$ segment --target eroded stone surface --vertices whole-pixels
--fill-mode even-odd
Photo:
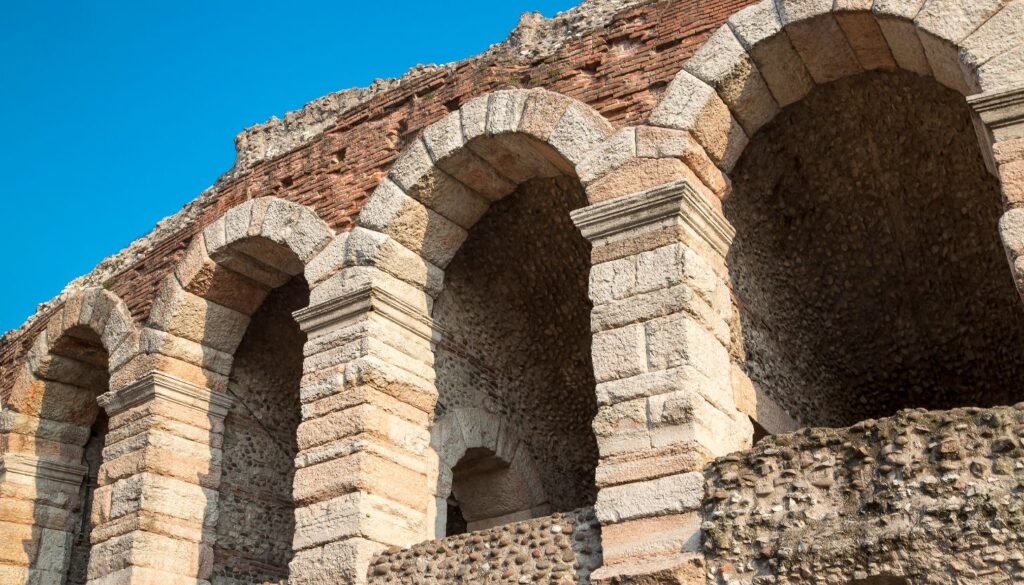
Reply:
[[[445,585],[457,583],[490,583],[513,584],[529,583],[588,584],[590,573],[601,564],[600,526],[589,507],[578,510],[419,544],[404,549],[390,548],[375,559],[370,568],[368,581],[370,585],[400,584]]]
[[[1024,320],[997,233],[1000,199],[997,183],[986,173],[963,99],[932,81],[903,74],[874,73],[814,91],[804,102],[785,111],[753,141],[733,176],[733,194],[723,204],[737,232],[729,262],[741,316],[734,335],[743,343],[744,367],[752,379],[804,423],[842,425],[916,404],[939,408],[1014,403],[1016,381],[1021,376]]]
[[[1024,574],[1024,545],[1020,540],[1024,503],[1019,488],[1023,473],[1021,437],[1024,432],[1024,406],[989,409],[970,408],[945,412],[903,411],[889,419],[863,421],[848,429],[817,428],[767,439],[748,452],[720,458],[707,468],[704,505],[704,545],[711,572],[719,583],[805,583],[808,575],[821,584],[888,583],[940,584],[956,582],[998,584],[1019,582]]]

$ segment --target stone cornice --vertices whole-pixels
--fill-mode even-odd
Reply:
[[[719,212],[704,201],[700,194],[685,179],[676,182],[646,190],[629,196],[595,204],[572,212],[572,219],[583,235],[591,242],[627,236],[679,224],[688,226],[714,249],[725,257],[736,231]]]
[[[21,481],[17,483],[29,483],[37,479],[47,480],[76,487],[81,485],[87,470],[85,465],[42,459],[29,455],[15,453],[7,453],[0,457],[0,473],[6,476],[20,476]]]
[[[213,391],[159,371],[154,371],[141,378],[127,387],[102,394],[97,400],[110,416],[152,400],[163,400],[223,418],[234,403],[234,399],[228,395]]]
[[[330,330],[338,329],[371,312],[376,313],[412,333],[432,343],[438,342],[441,336],[440,331],[422,311],[384,289],[371,283],[366,283],[361,286],[340,296],[292,313],[304,332],[320,334]]]
[[[966,99],[977,117],[993,135],[998,140],[1024,135],[1024,86],[1015,88],[996,90],[970,96]],[[1002,136],[1008,132],[1015,135]]]

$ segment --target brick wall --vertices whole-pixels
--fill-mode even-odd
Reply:
[[[513,62],[489,56],[467,60],[450,67],[420,70],[406,78],[400,86],[346,112],[335,125],[300,148],[254,165],[248,172],[218,182],[211,197],[205,198],[194,223],[149,250],[140,260],[105,285],[124,299],[136,320],[144,321],[160,281],[177,263],[194,234],[235,205],[250,198],[272,195],[312,206],[335,230],[349,230],[359,210],[404,146],[423,128],[472,98],[498,89],[544,87],[590,104],[618,126],[638,123],[645,118],[670,80],[709,33],[722,24],[729,15],[753,2],[749,0],[683,0],[655,2],[622,11],[605,27],[569,40],[549,58]],[[15,365],[46,322],[42,318],[18,336],[7,338],[0,349],[0,396],[5,396],[13,381]]]

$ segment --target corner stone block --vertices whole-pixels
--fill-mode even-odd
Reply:
[[[684,70],[677,74],[648,120],[651,125],[690,131],[720,168],[726,172],[732,171],[749,140],[747,134],[714,89]]]
[[[686,62],[684,69],[714,88],[743,127],[748,136],[752,136],[778,113],[779,107],[756,66],[729,26],[721,27],[707,39],[697,53]]]
[[[390,236],[407,248],[422,255],[427,261],[442,268],[453,258],[459,247],[468,235],[467,231],[411,198],[395,183],[389,179],[385,179],[372,194],[369,201],[359,215],[358,225],[371,229]]]
[[[979,69],[993,59],[1008,52],[1024,44],[1024,26],[1020,26],[1024,19],[1024,0],[1013,0],[1002,8],[999,12],[984,23],[961,43],[960,63],[965,76],[973,81],[972,86],[981,87],[976,78]]]
[[[799,101],[813,89],[814,82],[783,28],[774,0],[763,0],[734,14],[728,22],[738,40],[750,55],[778,104],[783,107]]]
[[[700,471],[681,474],[601,489],[595,507],[597,518],[605,526],[631,520],[695,511],[699,509],[704,495],[704,476]]]

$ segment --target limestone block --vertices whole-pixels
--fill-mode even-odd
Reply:
[[[813,89],[814,83],[786,33],[783,29],[774,0],[762,0],[730,16],[728,23],[742,46],[751,56],[777,103],[783,107],[799,101]]]
[[[519,131],[530,135],[542,141],[547,140],[562,117],[571,102],[568,98],[558,93],[542,90],[531,90],[528,95],[520,122]]]
[[[648,419],[647,412],[647,400],[642,398],[603,405],[599,409],[593,420],[592,427],[600,443],[604,438],[640,432],[646,432]]]
[[[643,158],[662,158],[666,157],[677,158],[687,165],[708,189],[719,197],[724,197],[730,187],[730,180],[714,163],[705,150],[690,132],[652,126],[641,126],[636,128],[636,144],[637,156]]]
[[[931,76],[932,72],[916,29],[915,25],[910,21],[879,15],[877,19],[880,28],[889,46],[897,65],[902,69],[916,73],[920,75]]]
[[[269,291],[266,285],[218,264],[208,256],[204,236],[199,233],[188,248],[184,256],[175,269],[175,275],[185,290],[219,304],[245,314],[252,314],[262,303]]]
[[[792,44],[803,61],[809,73],[816,83],[823,84],[862,72],[862,67],[842,28],[831,11],[831,2],[824,2],[830,5],[822,10],[820,1],[806,2],[793,0],[779,2],[780,15]]]
[[[589,296],[594,305],[599,305],[626,298],[632,294],[636,284],[636,262],[634,257],[630,256],[606,262],[599,263],[592,266],[589,276]]]
[[[704,476],[699,471],[675,475],[671,475],[651,480],[604,488],[599,491],[595,508],[598,520],[605,526],[630,520],[694,511],[698,510],[704,495]]]
[[[422,538],[422,513],[373,495],[355,492],[296,509],[296,525],[293,547],[296,551],[300,551],[334,542],[340,542],[355,537],[386,543],[413,543]]]
[[[422,139],[418,139],[407,146],[392,165],[387,177],[404,191],[409,191],[420,182],[421,178],[434,167],[434,162]]]
[[[977,84],[980,91],[989,91],[995,89],[1004,89],[1018,86],[1024,82],[1024,46],[1019,46],[1014,49],[991,59],[978,70],[977,77]]]
[[[350,230],[343,256],[343,265],[347,267],[364,266],[375,267],[417,288],[421,288],[431,295],[440,293],[444,276],[443,271],[387,235],[361,227]]]
[[[347,241],[350,235],[351,230],[335,236],[324,249],[308,262],[305,268],[304,275],[309,286],[313,288],[340,270],[344,265]]]
[[[638,398],[644,398],[672,392],[687,392],[707,396],[721,395],[729,388],[722,383],[727,381],[717,378],[711,378],[702,373],[695,366],[682,366],[684,367],[646,373],[632,377],[597,384],[596,392],[599,405],[608,405]]]
[[[397,184],[386,178],[374,192],[360,214],[358,224],[362,226],[390,236],[407,248],[422,255],[427,261],[442,268],[449,262],[467,236],[466,230],[427,208],[404,193]]]
[[[296,469],[293,498],[303,506],[330,499],[346,493],[358,492],[380,496],[426,514],[428,495],[425,474],[408,468],[375,454],[364,451],[358,451],[351,454],[305,467]]]
[[[653,125],[690,131],[720,168],[726,172],[731,171],[748,142],[747,134],[714,89],[684,70],[678,73],[669,86],[658,105],[649,117],[648,122]]]
[[[974,92],[965,80],[960,61],[959,44],[1003,7],[1007,0],[972,0],[968,1],[952,0],[927,0],[915,19],[920,39],[934,76],[939,82],[966,95]]]
[[[366,583],[366,572],[373,559],[387,545],[360,538],[352,538],[339,542],[334,542],[318,547],[297,551],[289,565],[289,583],[296,585],[316,585],[340,582],[355,585],[362,585]]]
[[[651,370],[665,370],[691,364],[707,376],[714,378],[729,375],[729,361],[728,352],[716,338],[688,315],[680,314],[655,319],[646,323],[645,330],[647,361]],[[606,380],[598,378],[599,382]]]
[[[467,448],[483,448],[496,453],[498,449],[498,442],[501,426],[501,420],[496,416],[480,408],[460,408],[455,413],[459,421],[459,426],[463,433],[464,443]]]
[[[306,450],[325,443],[364,433],[369,433],[386,440],[390,444],[414,453],[422,453],[429,441],[429,436],[424,426],[412,423],[401,417],[391,414],[373,404],[361,404],[344,410],[330,413],[316,419],[304,420],[299,426],[297,433],[297,443],[300,450]]]
[[[150,532],[136,530],[94,544],[91,551],[88,573],[91,579],[96,579],[130,567],[142,567],[173,574],[188,576],[194,578],[202,572],[212,559],[202,559],[202,546],[192,541],[181,540]]]
[[[491,202],[499,200],[514,190],[517,185],[488,162],[482,158],[471,148],[464,148],[457,151],[451,156],[438,162],[437,166],[443,171],[471,190]]]
[[[184,290],[175,278],[172,276],[165,279],[150,314],[149,326],[204,345],[232,355],[248,326],[249,316],[200,297]]]
[[[158,353],[181,360],[226,376],[230,374],[233,361],[232,355],[203,344],[155,329],[146,327],[140,334],[139,350],[146,353]]]
[[[261,227],[260,236],[285,246],[304,264],[319,252],[335,235],[334,231],[322,221],[312,208],[277,198],[271,198]]]
[[[252,220],[252,212],[254,205],[254,200],[249,200],[228,210],[224,215],[225,225],[224,229],[225,233],[224,243],[239,241],[237,240],[247,237],[250,224]]]
[[[872,10],[878,17],[883,18],[900,19],[906,21],[913,21],[926,1],[924,0],[874,0]]]
[[[666,288],[660,288],[625,299],[594,307],[591,314],[591,331],[595,332],[616,328],[678,313],[686,314],[711,333],[723,344],[730,344],[730,331],[728,322],[719,316],[709,304],[691,288],[685,285],[677,285]]]
[[[424,129],[423,134],[423,143],[431,159],[435,162],[451,155],[465,144],[462,129],[461,111],[455,111]]]
[[[1024,26],[1020,26],[1024,19],[1024,0],[1013,0],[1002,7],[1000,11],[990,18],[964,40],[960,45],[960,60],[963,73],[970,79],[975,80],[977,70],[994,58],[1011,51],[1015,48],[1024,44]]]
[[[879,69],[891,70],[896,68],[897,64],[879,25],[871,10],[871,0],[837,0],[836,20],[844,32],[857,58],[864,70],[869,71]],[[840,2],[844,5],[845,9],[839,9]]]
[[[472,99],[460,108],[461,116],[462,133],[466,143],[473,139],[485,135],[489,96],[485,95]]]
[[[150,473],[144,473],[113,483],[111,487],[110,506],[108,520],[142,512],[158,514],[200,525],[216,526],[216,504],[218,495],[215,490],[206,489],[194,484]]]
[[[549,143],[570,163],[574,166],[579,165],[585,158],[588,153],[614,132],[614,128],[606,119],[593,109],[579,102],[573,102],[567,109],[559,121],[555,126],[549,138]]]
[[[581,183],[585,186],[616,169],[637,156],[636,133],[636,127],[628,127],[619,130],[593,150],[578,166],[577,171]]]
[[[683,180],[691,180],[692,184],[707,192],[706,200],[718,202],[717,197],[705,189],[699,179],[682,161],[672,158],[635,158],[590,185],[587,189],[588,200],[591,204],[635,194],[645,190]]]
[[[597,333],[593,336],[592,355],[596,380],[600,382],[632,376],[646,371],[647,363],[647,353],[645,343],[644,326],[639,324]]]
[[[779,107],[754,63],[729,26],[722,26],[706,40],[696,54],[684,64],[684,69],[714,88],[744,129],[748,136],[752,136],[778,113]]]
[[[686,513],[639,519],[602,526],[602,543],[604,551],[604,561],[606,565],[612,565],[631,560],[674,556],[681,552],[699,552],[701,543],[700,517],[696,511]]]
[[[565,172],[566,164],[550,147],[538,142],[534,139],[520,134],[504,134],[499,136],[475,140],[468,146],[476,155],[513,183],[519,184],[532,179],[557,177],[566,174],[572,175],[571,169]]]
[[[525,103],[529,94],[527,90],[516,89],[497,91],[489,94],[487,104],[487,112],[485,130],[486,135],[495,135],[513,132],[518,130],[525,107]]]
[[[1000,237],[1004,246],[1012,260],[1024,254],[1024,208],[1011,209],[1004,213],[999,222]]]

